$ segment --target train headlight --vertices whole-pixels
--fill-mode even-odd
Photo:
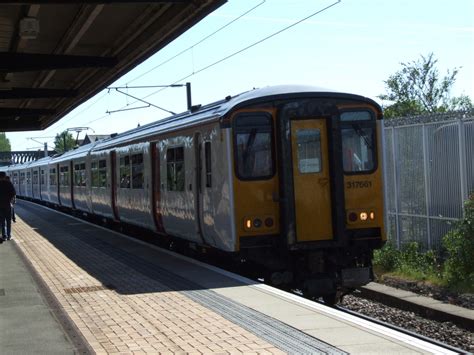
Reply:
[[[357,221],[357,214],[353,212],[351,212],[348,217],[349,219],[349,221],[353,222]]]
[[[246,219],[245,221],[245,225],[246,229],[251,229],[252,225],[252,223],[251,219]]]
[[[375,212],[371,211],[369,214],[369,216],[370,220],[374,220],[375,218]]]
[[[368,213],[366,212],[361,212],[360,215],[360,220],[362,221],[366,221],[368,218]]]

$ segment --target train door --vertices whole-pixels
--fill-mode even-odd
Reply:
[[[198,131],[194,136],[194,140],[195,170],[195,179],[194,183],[195,187],[195,198],[194,203],[196,227],[196,231],[199,237],[204,240],[202,233],[202,200],[203,196],[202,179],[202,148],[201,146],[202,142],[201,135]]]
[[[161,208],[161,185],[160,154],[158,146],[156,142],[150,143],[151,160],[152,182],[152,202],[153,216],[156,228],[158,232],[163,233],[165,232],[163,225],[162,215]]]
[[[117,181],[117,171],[116,164],[117,166],[116,150],[115,152],[114,150],[110,152],[110,186],[105,186],[110,189],[111,205],[115,220],[119,221],[120,219],[117,206],[117,188],[118,190]]]
[[[333,239],[332,216],[331,185],[328,156],[328,147],[327,124],[325,119],[303,119],[301,120],[291,120],[291,138],[292,172],[294,191],[294,200],[296,231],[296,242],[325,240]]]
[[[74,191],[74,172],[73,167],[73,163],[72,159],[69,163],[69,171],[70,171],[69,176],[70,190],[71,202],[71,206],[74,210],[76,208],[74,198],[75,200]]]

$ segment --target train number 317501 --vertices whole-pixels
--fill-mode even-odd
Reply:
[[[349,189],[360,188],[371,188],[372,186],[372,182],[370,181],[350,181],[346,183],[346,187]]]

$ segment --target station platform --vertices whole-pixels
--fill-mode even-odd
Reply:
[[[448,354],[452,352],[437,346],[330,308],[162,249],[147,244],[29,202],[19,201],[16,206],[17,223],[13,225],[13,239],[0,245],[0,348],[3,353],[105,353],[222,354],[346,354],[392,354]],[[27,341],[24,349],[17,343]]]

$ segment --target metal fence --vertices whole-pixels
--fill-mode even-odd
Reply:
[[[438,114],[430,116],[422,116],[400,119],[386,120],[384,132],[385,161],[384,165],[386,206],[387,210],[387,230],[391,241],[399,248],[408,242],[417,241],[424,251],[429,249],[440,250],[442,246],[442,238],[453,226],[455,222],[463,217],[463,203],[474,190],[474,111],[469,114],[461,113]]]

